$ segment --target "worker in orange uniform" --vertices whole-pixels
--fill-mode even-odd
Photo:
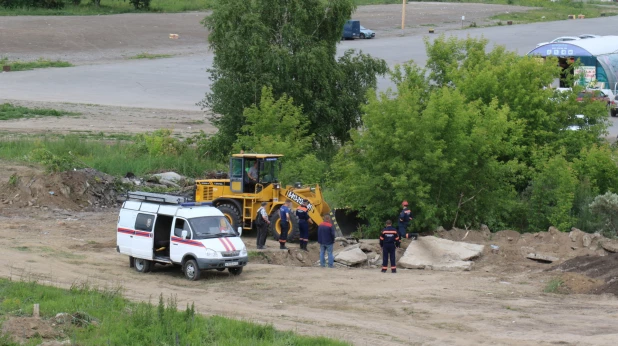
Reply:
[[[381,272],[386,273],[388,266],[389,259],[390,257],[391,271],[392,273],[396,273],[396,250],[400,245],[400,238],[397,230],[392,225],[391,220],[386,220],[386,227],[381,231],[380,238],[380,245],[383,251],[383,263]]]

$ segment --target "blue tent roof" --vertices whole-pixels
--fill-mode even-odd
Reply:
[[[576,57],[595,56],[614,53],[618,53],[618,36],[603,36],[598,38],[583,39],[579,40],[556,43],[549,43],[536,48],[529,52],[528,55],[539,55],[543,57],[550,56],[572,56]]]

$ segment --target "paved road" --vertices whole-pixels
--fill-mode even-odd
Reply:
[[[0,98],[65,102],[171,109],[195,110],[199,107],[195,105],[209,89],[210,82],[205,69],[213,62],[211,53],[204,56],[193,56],[154,60],[134,60],[102,65],[87,65],[68,68],[6,73],[0,74]],[[615,17],[603,18],[472,29],[451,31],[446,34],[461,37],[471,36],[476,37],[484,36],[494,44],[504,45],[509,49],[523,55],[533,48],[537,42],[547,41],[557,36],[587,33],[612,35],[618,33]],[[409,36],[368,40],[344,41],[339,46],[339,54],[347,49],[359,49],[366,53],[385,59],[390,66],[411,60],[421,65],[425,65],[426,57],[422,36]],[[614,124],[609,131],[614,138],[618,133],[618,124]],[[390,86],[388,81],[380,80],[380,90]]]

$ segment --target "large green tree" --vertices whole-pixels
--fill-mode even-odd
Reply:
[[[340,41],[344,22],[351,17],[354,6],[352,0],[249,0],[245,1],[221,0],[214,3],[213,13],[202,22],[210,30],[209,41],[214,54],[213,66],[209,71],[212,82],[211,91],[200,104],[214,111],[214,123],[220,132],[210,141],[210,152],[227,153],[239,134],[244,123],[243,110],[260,102],[262,87],[270,87],[275,98],[281,97],[284,93],[290,96],[296,105],[301,106],[310,123],[309,132],[314,135],[314,145],[325,150],[337,142],[344,142],[349,139],[349,130],[360,126],[361,106],[366,100],[367,91],[375,86],[377,75],[388,71],[384,61],[348,51],[342,56],[336,59],[336,45]]]
[[[613,151],[601,141],[607,125],[607,111],[602,103],[593,101],[576,102],[577,90],[561,93],[548,88],[561,73],[555,60],[519,56],[500,47],[489,50],[485,39],[462,39],[440,37],[431,43],[427,42],[428,59],[427,70],[407,64],[392,73],[396,89],[371,98],[363,110],[363,127],[352,131],[352,140],[344,146],[334,161],[333,184],[337,191],[338,204],[358,209],[375,224],[381,224],[385,218],[395,218],[401,200],[408,199],[417,216],[414,228],[479,226],[482,222],[493,228],[515,227],[520,230],[540,230],[551,224],[565,228],[577,221],[578,214],[589,213],[586,209],[590,194],[613,189],[617,181],[612,176],[616,170]],[[585,114],[588,123],[578,123],[577,114]],[[581,130],[568,130],[569,125],[581,125]],[[580,181],[586,183],[586,189],[576,187]]]

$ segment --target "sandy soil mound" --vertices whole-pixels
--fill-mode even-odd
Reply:
[[[610,293],[618,296],[618,253],[614,253],[606,256],[580,256],[569,260],[551,269],[569,273],[578,273],[583,275],[582,281],[593,279],[598,283],[590,287],[582,293],[593,293],[595,294]],[[569,284],[563,279],[567,285]]]
[[[598,234],[587,234],[574,228],[571,232],[561,232],[553,226],[546,232],[520,234],[516,231],[506,230],[492,233],[487,229],[481,231],[454,229],[449,231],[441,230],[435,232],[436,236],[444,239],[467,242],[477,244],[486,245],[481,258],[476,262],[475,267],[487,271],[495,271],[507,273],[512,273],[537,269],[548,269],[552,264],[548,262],[536,261],[526,257],[531,254],[537,254],[554,258],[553,264],[555,265],[579,256],[602,256],[609,253],[602,248],[602,244],[609,241]]]
[[[89,168],[50,174],[31,172],[16,172],[9,180],[1,185],[0,196],[0,203],[16,207],[26,207],[73,210],[93,210],[99,208],[113,207],[117,205],[117,196],[115,180],[112,176],[111,176]]]

